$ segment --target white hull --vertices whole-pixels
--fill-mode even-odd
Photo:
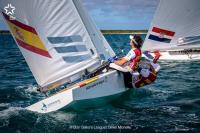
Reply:
[[[56,94],[30,106],[25,109],[29,109],[28,110],[40,113],[47,113],[59,110],[60,109],[70,105],[71,104],[75,102],[83,101],[87,100],[90,101],[90,100],[99,98],[106,97],[114,95],[120,94],[127,91],[129,89],[125,88],[124,83],[123,74],[118,72],[114,70],[115,71],[111,71],[98,76],[98,79],[84,86],[84,85],[77,84],[72,87],[73,88],[67,89],[65,90]]]
[[[182,53],[181,54],[181,50],[179,51],[180,53],[178,54],[174,54],[173,55],[174,51],[170,51],[160,52],[161,55],[160,60],[182,60],[180,61],[189,60],[200,60],[200,53],[196,54],[198,53],[194,54],[188,53]],[[154,53],[151,53],[153,57],[154,55],[155,57]],[[176,53],[179,53],[177,51],[179,50],[176,50]]]

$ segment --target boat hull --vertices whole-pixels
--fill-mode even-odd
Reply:
[[[51,112],[56,111],[63,108],[72,107],[77,109],[78,105],[79,106],[81,110],[81,106],[85,108],[87,107],[91,107],[100,106],[117,98],[129,89],[125,87],[124,82],[123,74],[115,70],[102,74],[97,77],[92,78],[88,80],[78,83],[69,89],[67,87],[65,90],[45,99],[26,108],[28,110],[40,113],[47,113]]]
[[[188,52],[184,50],[178,50],[174,51],[166,51],[162,52],[161,50],[160,54],[162,55],[160,58],[160,60],[181,60],[179,61],[184,60],[200,60],[200,52],[196,53],[195,53],[188,51]],[[153,57],[154,55],[154,53],[150,53],[152,54]]]
[[[120,100],[121,103],[123,100],[127,100],[125,99],[130,96],[130,92],[128,91],[124,91],[126,92],[118,93],[113,95],[107,96],[96,98],[91,99],[81,100],[74,101],[67,106],[62,109],[64,111],[83,111],[89,109],[97,108],[100,107],[105,106],[109,103],[110,104],[114,103]]]

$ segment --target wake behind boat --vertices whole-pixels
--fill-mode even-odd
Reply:
[[[155,51],[160,51],[161,55],[163,55],[159,58],[162,60],[199,60],[200,58],[200,16],[199,18],[200,11],[199,4],[200,6],[200,1],[198,0],[160,0],[160,2],[156,12],[150,28],[145,40],[143,48],[144,51],[150,51],[153,56]]]

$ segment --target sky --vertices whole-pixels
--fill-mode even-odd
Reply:
[[[95,22],[97,26],[99,29],[116,30],[135,30],[148,29],[151,23],[154,13],[159,2],[159,0],[82,0],[82,1],[84,5]],[[2,21],[2,16],[0,16],[0,30],[3,30],[8,29],[3,20]]]

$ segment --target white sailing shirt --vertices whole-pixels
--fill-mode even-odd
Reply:
[[[128,53],[124,58],[128,61],[130,61],[130,60],[135,58],[136,56],[135,52],[133,52],[135,51],[131,49]]]

